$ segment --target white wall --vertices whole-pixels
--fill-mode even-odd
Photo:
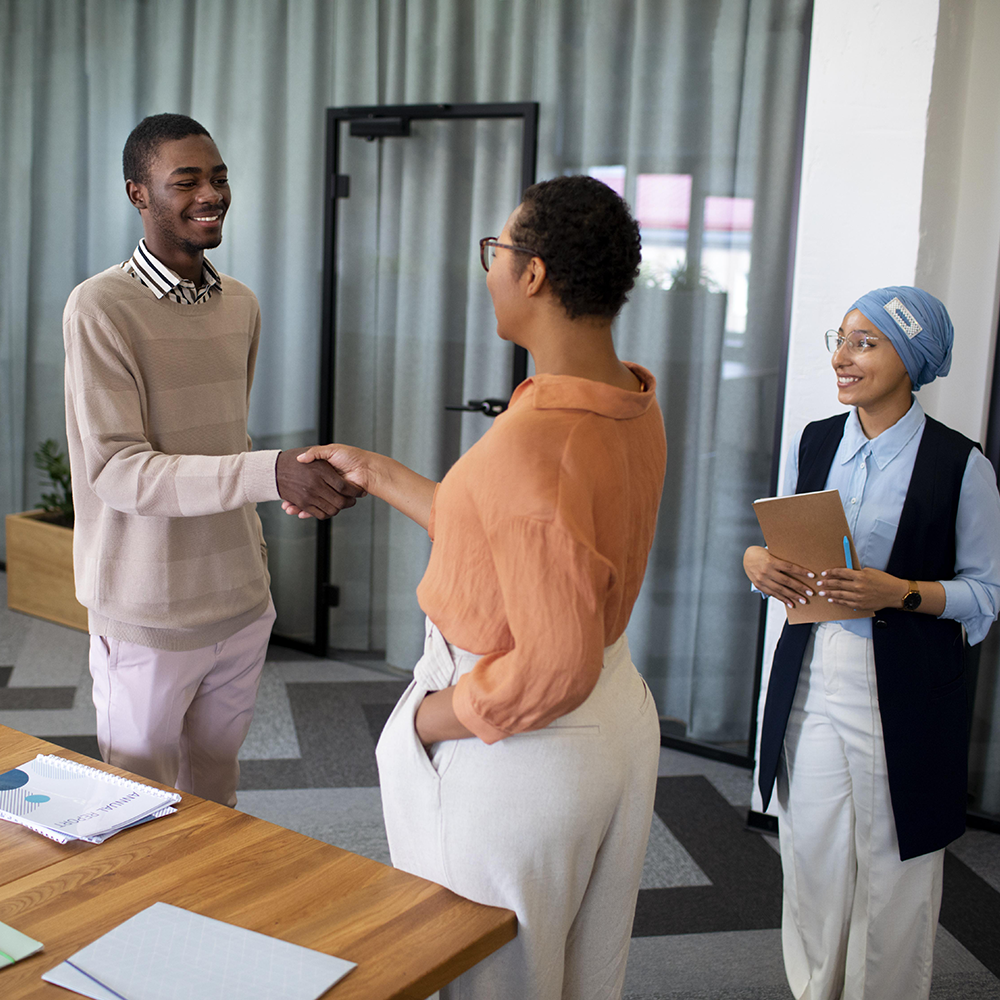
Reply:
[[[945,0],[941,5],[937,51],[929,112],[920,244],[915,282],[945,301],[957,330],[951,374],[920,391],[921,404],[934,416],[976,440],[984,442],[997,327],[998,295],[998,266],[1000,262],[1000,59],[996,58],[1000,35],[1000,4],[993,0]]]
[[[958,330],[952,374],[937,387],[922,388],[919,399],[927,411],[977,439],[983,432],[995,336],[1000,246],[1000,129],[996,107],[1000,86],[1000,61],[989,58],[1000,40],[1000,4],[992,0],[815,0],[806,112],[802,178],[783,427],[782,469],[789,439],[809,421],[841,411],[822,334],[839,323],[853,301],[872,288],[895,284],[924,284],[947,304]],[[784,616],[780,603],[770,601],[764,656],[764,682]],[[752,808],[761,808],[756,791]]]

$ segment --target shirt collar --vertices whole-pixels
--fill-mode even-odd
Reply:
[[[656,380],[648,370],[637,364],[628,362],[627,366],[643,384],[643,391],[637,393],[600,382],[573,376],[545,374],[532,376],[520,384],[512,396],[509,409],[521,405],[539,409],[571,409],[586,410],[615,419],[629,419],[639,416],[650,408],[655,397]]]
[[[221,277],[207,258],[203,258],[202,287],[197,293],[193,292],[193,283],[182,278],[175,272],[160,261],[148,248],[144,237],[139,242],[132,256],[122,264],[122,268],[132,273],[159,299],[172,293],[189,301],[199,300],[207,298],[216,290],[222,291]],[[188,295],[176,290],[182,284],[188,289]]]
[[[858,416],[857,408],[852,408],[848,416],[843,435],[841,459],[842,464],[846,464],[854,459],[858,452],[867,445],[879,468],[883,469],[895,458],[918,431],[922,428],[925,421],[925,415],[918,401],[911,396],[912,403],[907,413],[894,424],[873,439],[868,439],[865,435]]]

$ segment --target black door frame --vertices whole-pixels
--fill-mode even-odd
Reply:
[[[349,195],[349,177],[339,173],[340,126],[347,121],[352,135],[376,141],[409,135],[411,120],[520,119],[523,123],[521,163],[521,192],[534,183],[537,161],[538,105],[535,101],[502,103],[349,106],[326,109],[326,158],[324,178],[323,295],[320,334],[318,440],[323,443],[334,441],[334,418],[333,413],[336,355],[336,285],[338,200]],[[314,609],[314,634],[312,643],[279,635],[271,637],[276,643],[321,657],[329,656],[329,609],[339,604],[339,589],[329,580],[331,524],[329,520],[317,522]],[[511,391],[527,376],[527,351],[515,345]]]

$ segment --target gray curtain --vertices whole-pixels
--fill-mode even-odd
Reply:
[[[229,165],[234,197],[223,244],[211,258],[257,291],[265,321],[250,427],[258,447],[310,444],[315,434],[322,259],[324,108],[339,105],[537,100],[540,104],[539,178],[609,166],[621,169],[626,199],[634,200],[640,174],[690,175],[691,212],[682,247],[697,270],[710,237],[702,223],[706,195],[754,199],[749,302],[742,330],[726,329],[733,293],[642,284],[617,325],[621,353],[655,371],[669,428],[668,485],[647,583],[629,630],[633,652],[661,707],[693,736],[722,742],[746,740],[758,618],[740,569],[741,550],[757,537],[749,502],[767,492],[788,260],[795,127],[807,0],[103,0],[0,0],[0,186],[0,508],[22,510],[38,498],[30,454],[44,437],[63,438],[61,317],[65,297],[76,282],[128,256],[142,231],[121,190],[120,151],[128,131],[143,115],[169,110],[192,114],[211,131]],[[495,340],[474,242],[498,232],[517,197],[511,133],[471,128],[462,133],[425,133],[419,148],[380,142],[352,167],[351,269],[337,276],[354,294],[340,302],[336,410],[337,437],[388,452],[435,477],[486,428],[482,417],[448,417],[443,405],[509,388],[509,349]],[[404,520],[372,504],[335,522],[333,555],[343,605],[332,614],[334,645],[385,649],[391,664],[411,666],[422,639],[413,591],[426,561],[427,539]],[[315,528],[262,506],[282,632],[309,631]]]

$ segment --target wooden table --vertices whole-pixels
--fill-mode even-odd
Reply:
[[[0,920],[45,944],[43,952],[0,971],[0,995],[6,1000],[64,1000],[75,995],[41,980],[40,975],[151,903],[162,901],[358,963],[356,968],[324,995],[324,1000],[415,1000],[426,997],[517,935],[516,918],[511,911],[473,903],[438,885],[195,796],[184,794],[177,813],[117,834],[99,846],[75,842],[61,845],[14,823],[0,821]],[[42,753],[51,753],[130,777],[136,776],[0,725],[0,774]]]

